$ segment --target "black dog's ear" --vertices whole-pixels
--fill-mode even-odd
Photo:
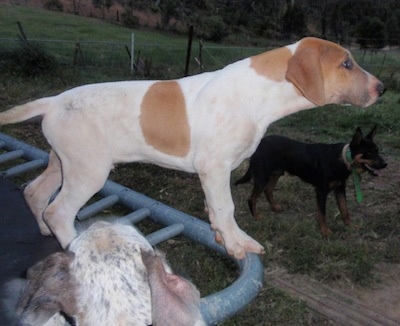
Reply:
[[[372,141],[376,134],[377,126],[378,125],[375,125],[368,135],[365,137],[371,140]]]
[[[363,135],[360,127],[357,127],[357,128],[352,140],[352,144],[360,144],[361,141],[363,137]]]

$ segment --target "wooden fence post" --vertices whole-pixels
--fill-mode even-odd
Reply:
[[[85,63],[84,57],[80,46],[79,37],[76,43],[75,43],[74,60],[74,66],[76,66],[78,62],[78,54],[80,58],[83,66],[84,67],[86,66]]]
[[[189,28],[188,46],[187,51],[186,61],[185,68],[185,76],[188,76],[189,72],[189,68],[190,60],[191,51],[193,35],[193,26],[192,24]]]

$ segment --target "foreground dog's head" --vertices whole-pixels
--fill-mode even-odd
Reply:
[[[305,97],[315,104],[319,106],[331,103],[341,104],[345,105],[349,104],[364,107],[371,105],[382,95],[385,89],[384,85],[375,77],[361,68],[356,62],[350,52],[337,44],[324,40],[313,38],[304,38],[297,45],[294,54],[289,60],[286,75],[286,79],[294,84]]]
[[[145,325],[175,325],[179,326],[192,325],[200,326],[205,324],[200,312],[200,294],[194,285],[173,273],[161,254],[155,252],[147,241],[135,228],[125,225],[97,222],[71,243],[70,251],[55,253],[30,268],[27,274],[27,281],[22,290],[17,309],[17,321],[23,325],[43,325],[52,322],[52,318],[62,316],[81,325],[128,325],[132,324]]]
[[[372,175],[377,176],[377,171],[384,168],[388,165],[383,158],[379,154],[379,150],[378,146],[374,142],[374,138],[376,134],[377,125],[375,126],[366,137],[364,137],[360,128],[357,129],[349,146],[353,162],[353,165],[356,169],[358,173],[362,173],[366,172],[366,171]]]

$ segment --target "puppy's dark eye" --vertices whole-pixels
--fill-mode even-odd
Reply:
[[[349,70],[353,68],[353,61],[350,59],[348,59],[342,63],[342,66]]]

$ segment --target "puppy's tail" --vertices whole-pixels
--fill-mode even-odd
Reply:
[[[250,165],[247,171],[244,176],[235,182],[234,185],[236,186],[240,184],[250,182],[252,178],[252,170],[251,165]]]
[[[47,98],[42,98],[22,105],[16,106],[6,111],[0,113],[0,125],[12,124],[21,122],[29,120],[36,118],[43,117],[46,113],[51,107],[51,101]]]

